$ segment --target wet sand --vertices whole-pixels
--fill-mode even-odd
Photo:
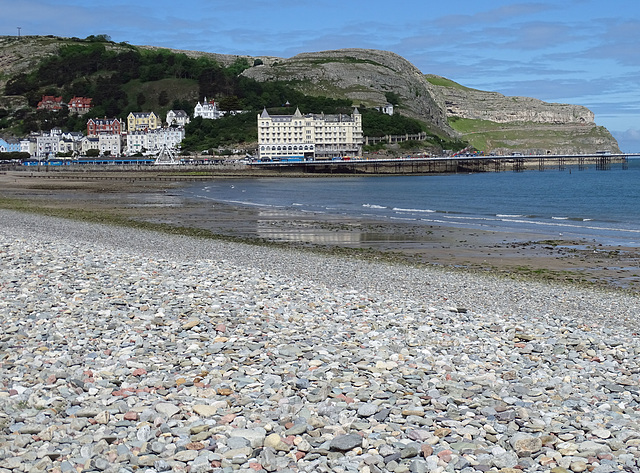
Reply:
[[[563,240],[556,235],[542,236],[538,234],[491,232],[441,226],[370,220],[356,220],[323,214],[296,213],[279,210],[234,206],[221,203],[198,201],[181,196],[179,190],[181,186],[194,184],[192,180],[170,181],[166,173],[136,172],[62,173],[10,172],[0,173],[0,206],[57,215],[80,210],[85,214],[114,216],[120,219],[191,229],[203,229],[212,234],[261,242],[275,242],[327,251],[342,251],[346,249],[365,257],[392,259],[413,264],[438,265],[457,269],[501,273],[512,276],[590,284],[640,293],[640,250],[635,248],[601,246],[597,242]],[[231,178],[239,173],[233,172],[216,178]],[[197,178],[210,179],[211,175]]]

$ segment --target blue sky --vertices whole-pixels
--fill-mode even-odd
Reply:
[[[355,47],[388,50],[405,57],[423,72],[441,75],[469,87],[537,98],[546,101],[585,105],[595,113],[597,124],[607,127],[617,139],[623,152],[640,152],[640,3],[636,0],[552,0],[510,1],[451,0],[447,1],[411,0],[394,2],[378,0],[245,0],[232,2],[197,0],[155,0],[88,2],[84,0],[0,0],[0,35],[16,35],[19,27],[22,35],[52,35],[85,37],[92,34],[108,34],[114,41],[229,54],[266,55],[290,57],[301,52]]]

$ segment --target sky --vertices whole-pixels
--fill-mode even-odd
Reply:
[[[528,96],[550,102],[567,103],[586,106],[594,112],[596,124],[606,127],[616,138],[623,152],[640,152],[640,0],[534,0],[530,1],[488,0],[409,0],[392,2],[388,0],[246,0],[230,1],[208,0],[152,0],[93,2],[82,0],[0,0],[0,35],[51,35],[83,38],[90,35],[107,34],[116,42],[227,54],[290,57],[299,53],[345,48],[366,48],[390,51],[401,55],[426,74],[438,74],[468,87],[516,96]]]

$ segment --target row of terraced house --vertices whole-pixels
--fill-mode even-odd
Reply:
[[[86,135],[75,132],[65,132],[56,128],[46,132],[33,133],[25,139],[0,139],[0,152],[25,152],[39,159],[45,159],[61,154],[86,155],[89,150],[98,150],[99,154],[116,157],[124,155],[147,154],[155,154],[165,147],[177,149],[185,136],[185,127],[190,121],[190,115],[183,110],[169,110],[164,121],[155,112],[131,112],[124,121],[117,118],[88,119]],[[68,108],[69,112],[82,115],[90,111],[93,106],[91,98],[81,97],[74,97],[65,104],[62,97],[43,95],[37,106],[38,110],[58,111]],[[205,119],[218,119],[228,113],[235,114],[243,111],[225,112],[219,110],[216,102],[205,97],[204,101],[195,104],[193,116]]]
[[[163,147],[177,149],[185,135],[184,127],[189,119],[187,113],[181,110],[171,110],[167,115],[167,126],[162,126],[163,122],[154,112],[133,112],[128,115],[126,122],[117,118],[92,118],[87,121],[86,135],[79,132],[64,132],[57,127],[47,132],[34,133],[22,140],[0,140],[0,152],[25,152],[38,159],[50,158],[60,154],[86,155],[89,150],[98,150],[100,155],[118,157],[123,155],[152,154],[159,152]]]

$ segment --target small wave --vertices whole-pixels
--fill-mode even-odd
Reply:
[[[425,209],[411,209],[399,208],[395,207],[391,210],[398,212],[405,212],[414,213],[412,212],[419,213],[433,213],[437,212],[435,210]]]
[[[552,216],[552,219],[555,220],[569,220],[569,217],[558,217]]]
[[[242,205],[259,207],[276,208],[283,208],[283,206],[279,206],[267,204],[263,204],[251,202],[243,201],[231,200],[227,200],[225,201],[221,201],[224,202]]]
[[[450,221],[458,220],[465,221],[499,221],[503,219],[498,219],[494,217],[478,216],[471,216],[453,215],[447,214],[445,218],[449,220]]]
[[[586,229],[600,231],[609,231],[627,233],[640,233],[640,229],[633,229],[618,227],[607,226],[585,225],[572,224],[570,219],[566,218],[555,218],[563,222],[554,223],[556,222],[532,221],[525,220],[519,221],[514,221],[514,223],[520,223],[544,227],[554,227],[560,229],[564,228],[567,229]]]
[[[496,217],[501,218],[523,218],[524,216],[525,215],[517,214],[496,214]]]
[[[445,220],[434,218],[420,218],[419,221],[428,223],[437,224],[441,224],[447,226],[459,226],[463,227],[467,222],[460,222],[449,220]],[[479,223],[476,225],[479,227],[484,227],[488,226],[487,224]]]
[[[304,206],[304,204],[298,203],[292,203],[292,206]]]
[[[377,209],[384,209],[388,208],[386,206],[382,206],[374,204],[363,204],[362,206],[366,208]]]

